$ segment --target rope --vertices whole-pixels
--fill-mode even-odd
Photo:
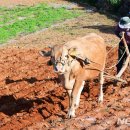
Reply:
[[[112,69],[113,68],[118,65],[121,60],[125,54],[127,48],[126,47],[121,57],[116,64],[111,66],[111,67],[106,68],[106,70]],[[124,33],[126,32],[124,32],[121,39],[120,40],[121,42],[124,38]],[[107,56],[112,49],[113,51],[113,48],[117,47],[115,46],[107,53]],[[117,43],[116,45],[118,45]]]
[[[112,69],[113,68],[118,65],[121,60],[123,57],[126,51],[126,48],[121,57],[116,64],[115,64],[110,67],[106,68],[106,70]]]
[[[109,70],[117,66],[122,59],[126,52],[126,47],[121,57],[116,64],[115,64],[110,67],[104,69]],[[116,44],[113,48],[112,46],[112,50],[111,48],[107,53],[107,55],[116,47],[117,47],[118,44]],[[100,64],[93,61],[89,59],[90,62],[95,63],[100,65]],[[120,41],[124,38],[123,35]]]
[[[92,67],[93,68],[88,68],[89,69],[94,69],[98,71],[102,72],[106,75],[104,75],[105,77],[115,79],[122,82],[126,83],[128,82],[124,80],[119,78],[118,79],[114,76],[110,75],[110,74],[103,70],[97,69],[97,67],[91,65]],[[121,57],[116,64],[115,64],[108,68],[104,68],[107,70],[114,68],[117,64],[118,65],[121,60],[125,54],[126,53],[128,52],[126,52],[128,48],[126,47]],[[114,47],[107,52],[107,55],[118,45],[117,43]],[[124,32],[123,35],[121,39],[121,41],[122,39],[124,43],[125,41],[123,40],[125,40],[124,36]],[[96,62],[93,62],[91,59],[90,62],[94,63]],[[98,63],[97,62],[97,64],[98,64]],[[86,68],[86,69],[87,69],[87,68]]]
[[[107,56],[115,47],[117,47],[118,44],[114,44],[116,45],[111,48],[113,49],[111,49],[107,52]]]

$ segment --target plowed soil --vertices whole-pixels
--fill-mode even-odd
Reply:
[[[25,37],[20,37],[10,43],[0,48],[0,130],[20,130],[18,129],[27,130],[86,130],[84,129],[91,130],[102,130],[106,129],[115,130],[120,130],[129,129],[129,123],[123,124],[118,124],[118,119],[130,119],[130,72],[129,67],[121,77],[129,82],[127,84],[115,83],[111,80],[106,79],[104,85],[104,100],[103,104],[98,104],[97,100],[99,92],[99,83],[98,79],[91,80],[86,82],[84,89],[81,96],[80,105],[76,112],[77,118],[67,119],[68,103],[68,97],[56,74],[53,71],[52,66],[48,66],[47,62],[49,58],[39,56],[39,51],[43,50],[43,46],[55,41],[58,43],[62,42],[63,43],[67,41],[81,35],[81,36],[85,33],[84,30],[80,31],[80,35],[76,32],[75,35],[65,34],[53,32],[61,28],[56,29],[43,32],[35,33]],[[116,64],[117,56],[117,47],[108,54],[106,68]],[[71,27],[79,27],[83,26],[85,22],[84,18],[80,18],[64,26]],[[104,35],[105,40],[109,42],[116,38],[114,35],[102,33],[100,31],[100,35]],[[110,70],[105,71],[114,76],[116,67]],[[113,47],[107,47],[108,51]],[[51,35],[51,37],[46,37]],[[46,40],[42,37],[44,36]]]

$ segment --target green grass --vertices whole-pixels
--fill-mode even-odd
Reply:
[[[58,8],[56,9],[45,4],[39,4],[39,5],[28,7],[19,6],[12,9],[4,8],[0,7],[0,43],[3,43],[8,41],[8,40],[13,38],[21,34],[27,35],[25,34],[31,33],[44,28],[50,27],[54,23],[63,21],[66,19],[68,19],[76,17],[80,15],[80,12],[68,10],[64,8]]]

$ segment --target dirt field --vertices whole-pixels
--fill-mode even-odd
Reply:
[[[40,3],[50,3],[51,2],[60,3],[64,4],[62,3],[67,3],[67,1],[61,0],[1,0],[0,2],[0,6],[9,7],[13,7],[19,5],[17,6],[21,5],[20,6],[26,5],[24,6],[30,6]]]
[[[1,46],[0,51],[0,130],[20,130],[18,129],[27,130],[87,130],[105,130],[103,129],[112,130],[126,130],[130,128],[127,124],[121,125],[117,123],[119,118],[130,119],[130,70],[128,70],[124,73],[123,78],[127,80],[129,84],[119,84],[115,85],[111,80],[106,80],[104,86],[104,102],[101,106],[97,102],[99,87],[99,83],[97,79],[87,82],[83,91],[81,97],[80,105],[76,112],[77,117],[72,119],[66,119],[68,104],[68,98],[66,92],[63,88],[58,79],[57,75],[53,72],[53,68],[48,66],[47,65],[48,58],[41,57],[38,52],[42,49],[49,44],[60,44],[93,31],[103,36],[107,44],[109,43],[118,42],[118,39],[113,35],[112,30],[115,21],[108,19],[108,17],[98,13],[93,13],[89,17],[85,15],[71,21],[67,21],[67,22],[56,27],[48,29],[45,31],[43,30],[27,36],[18,36],[16,40],[11,40],[8,44]],[[106,68],[116,63],[117,55],[117,50],[115,49],[108,55]],[[92,22],[91,21],[94,17],[94,23],[98,18],[98,22],[105,26],[95,26],[93,29],[91,26]],[[106,72],[108,72],[111,74],[115,74],[115,68]],[[18,3],[12,3],[15,5]],[[87,21],[87,18],[91,20]],[[109,46],[108,50],[111,48]]]

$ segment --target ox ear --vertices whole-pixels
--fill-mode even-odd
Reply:
[[[75,56],[76,58],[77,54],[77,48],[75,46],[74,48],[70,48],[68,53],[70,54],[68,55]]]
[[[39,51],[39,54],[44,57],[45,56],[46,57],[51,56],[51,51]]]

